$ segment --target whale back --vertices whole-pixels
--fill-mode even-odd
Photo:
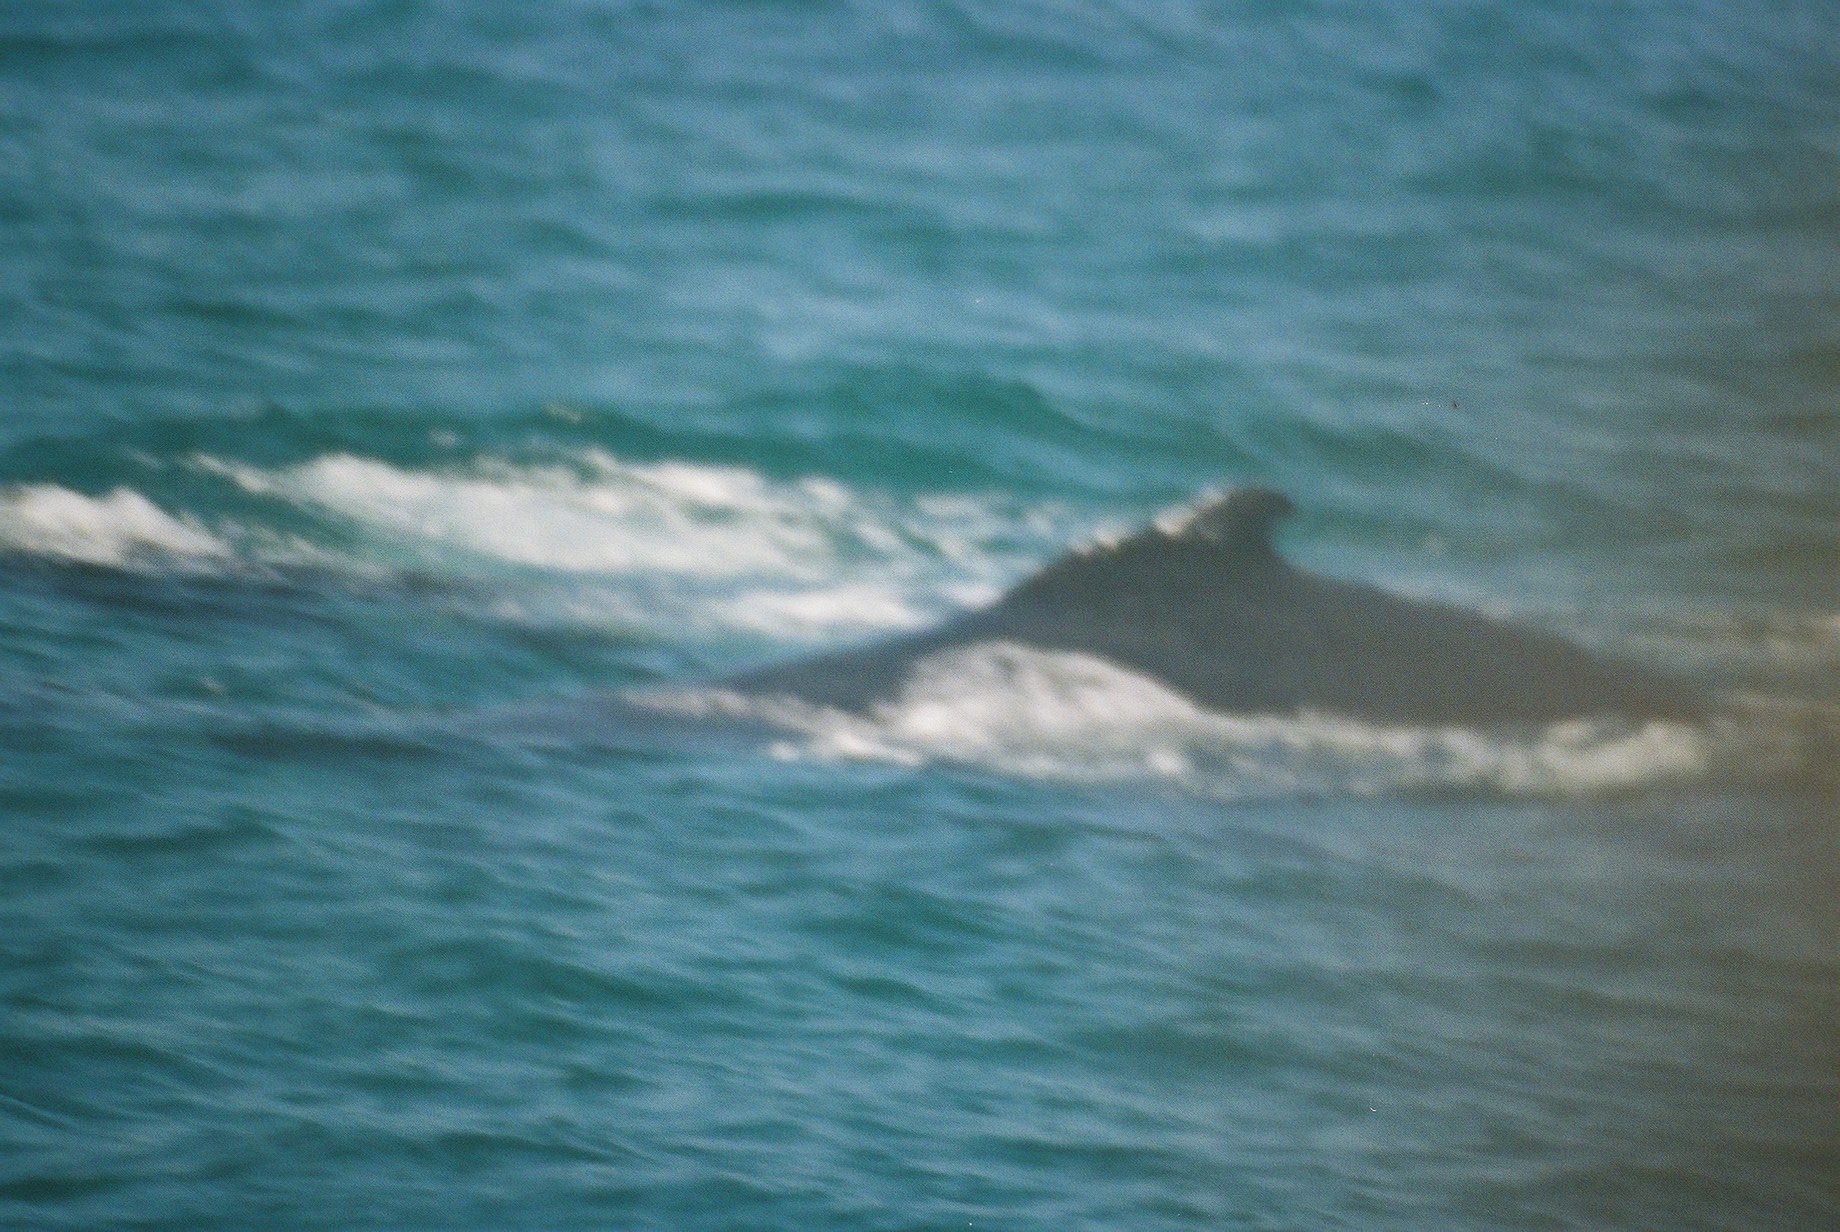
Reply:
[[[1471,723],[1545,721],[1595,714],[1695,718],[1708,708],[1698,690],[1649,671],[1600,659],[1565,639],[1445,605],[1399,596],[1370,585],[1317,576],[1293,568],[1278,555],[1272,535],[1295,508],[1286,496],[1266,488],[1244,487],[1210,495],[1136,533],[1076,549],[1026,579],[988,608],[963,614],[930,631],[732,677],[730,687],[749,692],[786,694],[859,711],[898,693],[915,662],[942,649],[999,640],[1092,655],[1157,679],[1209,709],[1231,713],[1328,712],[1389,722]]]

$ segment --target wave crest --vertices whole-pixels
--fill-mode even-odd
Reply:
[[[20,485],[0,492],[0,549],[82,564],[122,567],[138,563],[181,562],[194,566],[231,557],[229,545],[188,517],[171,515],[131,488],[119,487],[102,496],[91,496],[53,484]]]
[[[762,722],[784,733],[770,747],[785,758],[885,760],[909,765],[938,761],[987,767],[1004,773],[1074,782],[1161,778],[1210,796],[1232,798],[1460,791],[1518,794],[1597,793],[1792,764],[1796,755],[1787,737],[1735,722],[1700,725],[1592,719],[1514,730],[1383,726],[1329,715],[1235,716],[1207,711],[1157,681],[1096,657],[1008,643],[991,643],[951,650],[922,661],[900,694],[861,716],[783,698],[701,689],[648,695],[647,704],[681,714]]]
[[[366,555],[480,578],[509,568],[525,575],[492,610],[509,619],[608,622],[668,631],[686,628],[738,632],[794,641],[915,626],[947,609],[992,598],[1015,571],[1066,533],[1052,511],[1021,509],[996,497],[925,497],[909,500],[852,489],[824,477],[777,481],[746,468],[678,462],[634,463],[591,448],[560,462],[526,466],[488,458],[464,467],[418,470],[352,454],[331,454],[272,471],[209,457],[194,458],[196,468],[231,480],[243,493],[284,502],[360,532]]]

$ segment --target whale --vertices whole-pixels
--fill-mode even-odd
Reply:
[[[1298,568],[1279,553],[1273,534],[1297,509],[1283,492],[1248,485],[1217,492],[1134,533],[1082,546],[1053,561],[983,608],[965,611],[928,630],[740,672],[716,683],[733,694],[781,698],[863,714],[899,696],[918,665],[944,652],[994,642],[1093,656],[1156,680],[1202,707],[1225,714],[1291,716],[1314,712],[1388,725],[1478,726],[1546,723],[1593,717],[1691,722],[1707,718],[1712,701],[1700,687],[1657,671],[1600,656],[1563,637],[1476,612]]]

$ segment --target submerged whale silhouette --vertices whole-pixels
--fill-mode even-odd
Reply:
[[[1645,669],[1605,660],[1562,638],[1438,603],[1402,597],[1370,585],[1314,575],[1291,567],[1272,546],[1272,528],[1295,508],[1277,491],[1246,486],[1209,498],[1186,514],[1119,540],[1073,551],[1024,581],[989,607],[955,616],[936,629],[742,673],[720,683],[736,693],[782,696],[859,713],[898,695],[918,662],[938,652],[977,643],[1006,642],[1093,655],[1158,680],[1207,709],[1232,714],[1290,714],[1315,711],[1386,723],[1465,725],[1553,721],[1590,715],[1691,720],[1705,716],[1709,700],[1699,689]]]

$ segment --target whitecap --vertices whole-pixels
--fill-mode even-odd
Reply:
[[[1787,766],[1796,754],[1783,735],[1732,720],[1701,724],[1594,719],[1498,730],[1376,724],[1332,715],[1248,716],[1211,713],[1158,681],[1093,656],[1007,643],[991,643],[953,649],[921,661],[900,694],[859,715],[787,698],[746,696],[709,687],[648,695],[647,704],[682,714],[763,722],[781,731],[770,747],[778,757],[824,760],[880,760],[909,765],[940,762],[979,766],[1018,776],[1073,782],[1165,780],[1205,795],[1230,798],[1462,791],[1514,794],[1598,793]]]
[[[196,469],[228,479],[246,493],[280,500],[354,528],[370,543],[359,552],[486,580],[495,565],[525,571],[490,610],[514,619],[605,622],[663,633],[726,631],[798,642],[913,627],[954,607],[994,597],[1015,574],[1067,536],[1069,517],[1001,497],[965,495],[903,499],[817,477],[776,481],[748,468],[674,461],[641,463],[590,448],[549,464],[517,464],[489,457],[449,468],[415,469],[349,453],[327,454],[290,467],[267,469],[205,456],[192,459]]]
[[[86,564],[121,567],[128,564],[179,561],[193,566],[222,560],[232,555],[229,545],[189,517],[166,512],[141,493],[121,486],[99,497],[51,484],[28,484],[0,490],[0,549]]]

